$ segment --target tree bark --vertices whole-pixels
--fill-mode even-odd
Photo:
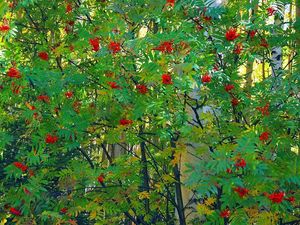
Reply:
[[[175,194],[177,206],[177,211],[180,225],[186,225],[186,222],[184,208],[185,208],[183,202],[181,186],[180,170],[177,163],[173,168],[173,173],[176,180],[175,185]],[[176,147],[176,142],[175,144],[174,140],[171,140],[171,147],[174,148]]]
[[[149,192],[150,189],[149,182],[150,181],[149,176],[148,170],[147,163],[146,153],[145,142],[141,142],[140,146],[141,148],[141,163],[142,165],[141,174],[143,178],[143,181],[141,190],[144,191]],[[145,199],[144,202],[145,206],[145,210],[147,214],[151,211],[150,210],[149,199]]]
[[[276,46],[272,48],[271,53],[271,60],[272,76],[273,82],[272,86],[272,90],[276,90],[281,84],[282,66],[282,57],[283,59],[282,51],[282,47],[280,46]],[[280,25],[283,20],[283,18],[278,12],[275,16],[274,23],[277,27],[280,26]],[[276,35],[276,32],[273,32],[273,35]]]

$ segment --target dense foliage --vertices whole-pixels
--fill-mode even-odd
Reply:
[[[286,7],[292,5],[290,12],[296,7],[291,0],[280,1],[234,0],[218,5],[214,1],[194,0],[14,0],[0,2],[0,45],[0,212],[1,224],[177,224],[262,224],[296,224],[300,221],[299,106],[299,57],[296,51],[299,47],[299,25],[292,14],[286,15]],[[263,72],[253,68],[253,62],[264,66]],[[275,48],[280,48],[281,53],[273,59]],[[284,59],[281,66],[275,65],[279,58]]]

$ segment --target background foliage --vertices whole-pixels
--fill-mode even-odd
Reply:
[[[189,1],[155,0],[70,0],[66,1],[16,0],[0,2],[1,27],[0,78],[0,194],[0,224],[232,224],[299,224],[300,171],[299,158],[299,58],[299,22],[296,18],[296,2],[290,1],[230,0],[219,5],[213,1],[193,0]],[[274,58],[276,48],[283,52],[276,59],[283,59],[279,69]]]

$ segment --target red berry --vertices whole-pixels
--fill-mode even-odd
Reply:
[[[246,161],[242,158],[240,159],[238,159],[235,164],[236,167],[241,167],[242,168],[246,167]]]
[[[104,181],[104,176],[103,175],[99,175],[97,179],[99,183],[103,183]]]
[[[172,53],[173,51],[173,41],[164,41],[166,42],[162,42],[158,47],[152,49],[154,50],[161,51],[159,52],[166,53]]]
[[[141,84],[137,84],[139,85],[136,85],[136,87],[141,94],[145,94],[149,91],[148,90],[147,86]]]
[[[163,84],[167,84],[168,85],[173,84],[171,75],[167,74],[163,74],[162,77],[162,82]]]
[[[119,122],[120,125],[124,126],[132,124],[134,122],[131,120],[125,119],[121,119]]]
[[[67,213],[68,209],[68,208],[65,207],[61,209],[60,212],[60,213],[64,214]]]
[[[45,140],[45,142],[49,144],[53,144],[57,142],[58,141],[58,137],[54,135],[48,134],[47,133]]]
[[[168,6],[172,6],[173,8],[175,4],[175,0],[166,0],[166,5]]]
[[[222,211],[221,210],[220,217],[225,218],[229,218],[231,213],[229,209],[226,209]]]
[[[225,36],[228,41],[232,41],[239,37],[241,35],[239,34],[238,34],[236,29],[235,28],[231,28],[226,32]]]
[[[16,208],[11,207],[10,210],[11,213],[17,216],[21,216],[22,215],[21,211],[16,209]]]
[[[290,203],[294,203],[296,199],[294,196],[291,196],[291,197],[284,199],[286,200],[290,202]]]
[[[45,95],[39,95],[37,98],[38,100],[48,103],[50,102],[50,100],[49,96]]]
[[[71,91],[67,91],[66,93],[65,91],[65,96],[69,99],[73,97],[73,92]]]
[[[238,194],[241,198],[245,196],[249,193],[249,190],[246,188],[241,187],[238,187],[233,189],[237,194],[238,192]]]
[[[49,57],[47,52],[43,51],[44,52],[39,52],[38,55],[40,59],[47,61],[49,60]]]
[[[29,167],[25,165],[20,162],[14,162],[14,164],[13,162],[14,166],[22,170],[22,172],[25,172],[28,168]]]
[[[272,7],[268,7],[270,8],[267,8],[268,15],[271,16],[275,14],[276,10],[276,9]]]
[[[11,67],[8,71],[7,74],[9,77],[14,78],[21,78],[21,75],[19,71],[15,68]]]
[[[243,50],[243,46],[242,43],[239,43],[235,46],[234,53],[238,55],[241,54],[242,50]]]
[[[237,106],[239,104],[239,100],[236,98],[232,98],[231,103],[233,107]]]
[[[229,92],[234,89],[234,85],[230,84],[226,84],[228,85],[225,85],[225,91],[228,92]]]
[[[108,83],[112,89],[120,89],[120,86],[115,82],[108,82]]]
[[[9,25],[4,25],[6,24],[0,26],[0,31],[5,32],[9,31],[10,27]]]
[[[260,46],[267,48],[269,47],[269,45],[266,39],[264,38],[262,38],[261,41]]]
[[[90,45],[92,46],[92,50],[95,51],[99,51],[100,47],[100,40],[97,36],[96,38],[90,39],[89,40]]]
[[[30,195],[31,193],[28,189],[24,187],[23,189],[25,194]]]
[[[203,75],[201,79],[202,83],[207,83],[211,82],[211,76],[207,73],[204,75]]]
[[[274,203],[281,203],[283,200],[283,198],[285,194],[284,192],[280,192],[276,193],[275,192],[271,194],[267,197]]]
[[[69,13],[73,10],[71,2],[70,4],[69,2],[66,6],[66,13]]]
[[[251,30],[250,29],[249,34],[252,40],[254,38],[257,32],[256,30]]]
[[[120,52],[121,51],[121,47],[120,43],[112,41],[112,43],[111,41],[108,47],[110,51],[114,54]]]
[[[269,138],[270,133],[268,132],[263,132],[260,136],[260,138],[259,136],[260,141],[267,141]]]
[[[232,173],[232,169],[228,168],[226,170],[227,173],[231,174]]]

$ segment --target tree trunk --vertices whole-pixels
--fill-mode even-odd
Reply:
[[[245,91],[247,91],[248,92],[251,88],[253,81],[252,77],[253,65],[253,61],[249,61],[248,59],[246,66],[246,80]]]
[[[177,210],[179,222],[180,225],[186,225],[185,210],[182,193],[181,186],[181,182],[179,165],[178,164],[173,167],[173,173],[176,180],[175,185],[175,194],[177,206]],[[171,147],[174,148],[176,147],[176,143],[172,140],[171,141]]]
[[[149,176],[147,162],[146,151],[146,147],[145,142],[143,142],[140,144],[141,150],[141,165],[142,163],[141,175],[143,178],[141,190],[144,191],[149,192],[150,188],[149,183]],[[149,198],[144,200],[145,210],[148,215],[150,212]]]
[[[283,59],[282,51],[282,47],[280,46],[276,46],[272,48],[271,55],[271,60],[272,76],[273,82],[272,86],[272,90],[276,90],[280,85],[281,84],[282,66],[282,57]],[[283,17],[277,13],[275,16],[274,23],[276,26],[280,26],[281,22],[283,21]],[[274,33],[273,31],[273,35],[276,35],[275,31]]]

